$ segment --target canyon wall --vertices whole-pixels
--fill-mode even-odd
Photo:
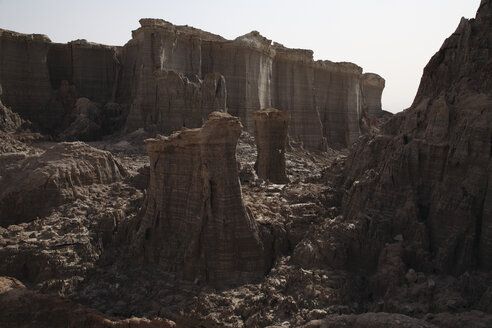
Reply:
[[[58,91],[64,88],[62,81],[67,81],[70,86],[70,96],[74,98],[81,97],[86,97],[99,103],[105,104],[114,100],[119,76],[120,65],[116,55],[119,48],[90,43],[83,40],[74,41],[67,44],[60,44],[52,43],[48,37],[36,34],[28,35],[4,30],[0,30],[0,84],[3,88],[2,102],[26,119],[30,120],[42,131],[48,133],[57,133],[69,126],[66,117],[70,115],[74,104],[61,103]]]
[[[407,265],[416,269],[458,274],[473,268],[488,269],[492,267],[492,58],[492,29],[492,1],[482,0],[475,19],[462,19],[457,29],[444,43],[425,68],[417,94],[412,106],[407,110],[398,114],[382,127],[382,134],[374,137],[367,137],[355,146],[346,163],[346,192],[343,199],[344,215],[360,234],[358,238],[365,247],[357,250],[354,246],[349,252],[352,258],[372,258],[374,264],[385,244],[395,242],[395,238],[405,242],[404,260]]]
[[[0,30],[0,84],[3,90],[2,97],[2,102],[26,119],[36,121],[40,115],[50,115],[45,110],[51,96],[52,90],[50,84],[48,68],[46,64],[47,60],[47,55],[51,42],[46,36],[37,34],[27,35],[5,30]]]
[[[66,80],[70,86],[71,98],[85,97],[105,108],[105,104],[121,104],[120,115],[128,116],[123,128],[127,133],[142,127],[148,131],[168,134],[182,127],[200,127],[209,113],[216,110],[227,111],[239,117],[247,131],[254,133],[253,113],[261,109],[274,107],[292,114],[289,136],[301,142],[307,149],[324,150],[328,144],[344,147],[354,142],[361,133],[359,125],[363,104],[367,104],[371,112],[379,110],[381,93],[384,81],[373,88],[369,79],[363,77],[361,68],[351,63],[334,63],[327,61],[314,61],[312,50],[290,49],[265,38],[255,31],[231,40],[187,26],[177,26],[160,19],[140,19],[141,27],[132,32],[132,39],[123,47],[106,46],[79,40],[64,44],[52,43],[46,36],[22,34],[0,30],[0,84],[4,86],[3,102],[25,118],[30,119],[45,132],[57,135],[74,121],[72,101],[61,104],[56,92]],[[94,122],[103,129],[97,135],[112,133],[112,129],[107,130],[97,117]]]

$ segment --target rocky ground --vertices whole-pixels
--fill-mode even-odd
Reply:
[[[326,249],[315,243],[330,243],[330,234],[337,233],[354,236],[351,226],[341,216],[337,169],[347,155],[342,152],[311,153],[291,141],[286,156],[286,166],[290,182],[286,184],[272,184],[258,179],[253,168],[256,155],[254,139],[246,133],[242,134],[237,149],[244,202],[254,215],[262,233],[271,237],[271,269],[264,279],[248,284],[236,286],[222,286],[179,280],[174,274],[149,267],[132,267],[125,241],[143,201],[148,178],[148,158],[142,142],[148,136],[140,130],[131,135],[90,143],[96,153],[98,148],[109,152],[127,174],[107,183],[93,183],[80,187],[87,190],[68,202],[53,208],[47,216],[0,228],[0,275],[19,278],[28,289],[18,283],[0,296],[7,312],[0,310],[0,318],[11,327],[27,324],[34,316],[41,324],[57,326],[53,316],[43,316],[52,309],[32,305],[40,299],[68,308],[75,307],[111,319],[113,323],[133,317],[151,319],[137,322],[139,326],[154,324],[158,326],[200,327],[346,327],[350,326],[373,327],[395,327],[398,322],[405,327],[448,327],[472,320],[477,327],[488,327],[492,322],[492,307],[491,274],[468,272],[458,277],[427,274],[403,267],[395,255],[376,275],[324,265],[325,261],[345,254],[327,254],[315,251]],[[4,134],[2,141],[5,148],[21,150],[26,154],[15,159],[10,151],[1,154],[2,164],[10,167],[30,156],[37,156],[47,149],[59,145],[39,138],[27,142],[19,134]],[[25,310],[13,307],[12,290],[29,296],[22,299],[26,304]],[[395,244],[387,251],[389,260],[403,248],[406,242],[395,235]],[[69,314],[66,320],[75,320]]]

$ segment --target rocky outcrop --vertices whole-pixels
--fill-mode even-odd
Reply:
[[[61,143],[55,145],[39,155],[28,156],[17,164],[1,171],[0,182],[3,187],[0,191],[0,225],[5,226],[29,221],[46,215],[55,207],[80,197],[89,192],[86,187],[93,184],[101,184],[115,182],[126,176],[126,172],[120,164],[114,159],[110,153],[93,148],[83,143],[78,142],[74,143]]]
[[[363,104],[364,109],[369,117],[380,117],[382,114],[382,102],[381,104],[382,93],[385,86],[385,80],[380,76],[376,74],[372,73],[366,73],[362,75],[362,82]]]
[[[262,110],[254,113],[255,131],[255,139],[257,147],[257,159],[255,165],[255,169],[260,179],[267,180],[274,183],[284,183],[288,182],[285,164],[285,149],[290,119],[290,113],[286,112],[282,112],[273,108]]]
[[[492,1],[482,0],[476,19],[462,19],[456,31],[448,38],[426,66],[416,98],[411,108],[396,116],[383,126],[381,135],[366,138],[355,146],[346,162],[346,193],[343,200],[344,216],[351,224],[357,240],[364,248],[345,248],[351,258],[372,259],[361,263],[376,263],[385,243],[393,243],[395,235],[405,242],[404,261],[407,266],[424,271],[434,270],[441,272],[458,274],[471,269],[492,269],[492,148],[491,144],[492,128],[492,59],[490,55],[492,48],[490,41],[492,37]]]
[[[20,128],[26,123],[18,114],[14,112],[9,108],[3,105],[0,100],[0,132],[16,132]],[[1,91],[0,94],[1,97]]]
[[[156,266],[164,270],[176,272],[184,279],[220,283],[242,282],[261,277],[265,271],[263,247],[255,221],[243,204],[235,155],[236,144],[242,129],[238,118],[219,112],[213,112],[202,128],[192,129],[184,129],[168,137],[160,137],[146,140],[146,147],[150,157],[150,181],[142,217],[133,240],[133,257],[135,261]]]

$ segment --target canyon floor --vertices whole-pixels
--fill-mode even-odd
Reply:
[[[472,323],[474,327],[491,327],[492,320],[492,275],[478,272],[467,272],[457,277],[416,272],[412,269],[404,272],[405,280],[385,289],[385,294],[378,294],[378,285],[384,285],[402,269],[397,256],[389,253],[384,270],[385,276],[371,275],[358,270],[334,269],[321,264],[329,254],[311,253],[306,257],[305,247],[315,236],[336,231],[341,223],[339,171],[346,157],[347,151],[310,152],[291,141],[286,154],[286,167],[290,182],[286,184],[272,184],[258,179],[253,168],[256,157],[255,139],[243,131],[236,150],[244,202],[253,214],[261,230],[269,230],[272,237],[271,268],[263,279],[247,284],[229,286],[179,280],[175,274],[150,267],[133,267],[125,241],[143,201],[149,177],[148,169],[149,159],[142,141],[149,136],[141,130],[128,135],[89,143],[92,148],[109,151],[127,173],[118,182],[87,185],[75,200],[56,207],[44,218],[0,228],[0,274],[17,278],[2,278],[0,320],[8,327],[61,327],[68,322],[75,326],[184,327],[398,327],[458,327]],[[49,141],[37,134],[2,134],[2,148],[10,151],[2,154],[2,166],[15,166],[16,162],[62,144]],[[401,236],[395,236],[394,253],[404,244]]]

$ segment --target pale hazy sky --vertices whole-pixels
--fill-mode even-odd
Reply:
[[[424,66],[458,25],[461,17],[473,18],[481,0],[306,0],[300,1],[286,0],[282,1],[254,0],[244,1],[220,0],[141,0],[137,1],[117,0],[0,0],[0,28],[26,33],[39,33],[48,35],[53,42],[66,42],[77,39],[113,45],[124,45],[131,37],[131,31],[139,27],[138,19],[145,17],[164,19],[178,25],[190,25],[232,39],[256,29],[264,36],[288,47],[314,50],[315,59],[327,59],[333,61],[350,61],[362,66],[365,72],[374,72],[386,78],[386,86],[383,96],[383,108],[393,112],[398,112],[410,106],[416,92]]]

